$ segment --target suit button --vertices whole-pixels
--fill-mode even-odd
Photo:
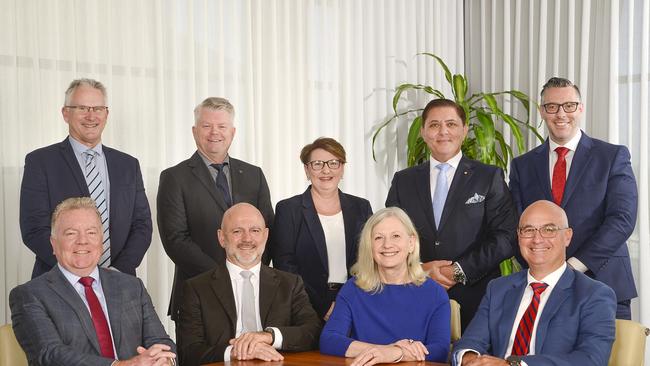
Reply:
[[[435,246],[439,246],[440,244],[440,242],[439,241],[435,241],[434,244]]]

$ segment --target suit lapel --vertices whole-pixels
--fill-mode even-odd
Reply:
[[[239,202],[244,202],[245,200],[241,198],[240,192],[235,188],[241,186],[245,184],[244,173],[241,166],[240,161],[236,159],[231,158],[229,159],[230,171],[231,185],[232,199],[233,205]]]
[[[61,148],[61,153],[69,168],[80,190],[84,195],[88,196],[90,195],[84,175],[84,173],[81,168],[70,143],[68,140],[69,137],[59,144],[60,150]]]
[[[57,267],[56,265],[52,270],[45,274],[52,290],[71,307],[77,316],[87,338],[98,354],[101,354],[99,344],[90,313],[80,296]]]
[[[343,217],[345,235],[346,257],[346,264],[348,269],[355,263],[349,263],[356,255],[355,250],[356,244],[355,246],[356,235],[355,220],[359,220],[356,216],[360,212],[352,212],[353,208],[353,204],[347,195],[343,193],[339,190],[339,195]]]
[[[553,201],[551,189],[549,166],[549,143],[548,138],[543,145],[532,154],[532,158],[533,160],[532,165],[535,169],[537,182],[540,182],[546,200]]]
[[[575,276],[575,275],[568,265],[552,292],[545,306],[542,311],[536,330],[535,351],[536,354],[540,354],[544,343],[550,321],[563,303],[571,295],[571,289]]]
[[[452,213],[458,205],[463,205],[465,201],[463,198],[468,194],[465,188],[467,184],[472,178],[474,166],[472,161],[463,156],[460,161],[453,178],[451,186],[449,188],[448,193],[440,221],[440,227],[444,229],[446,220],[450,217],[452,217]]]
[[[216,202],[225,212],[228,208],[221,194],[217,192],[216,184],[211,175],[208,169],[205,165],[197,150],[193,155],[188,163],[194,175],[203,185],[205,189],[209,192],[212,197]]]
[[[324,233],[321,223],[315,208],[311,194],[311,185],[302,195],[302,216],[304,217],[306,225],[311,236],[313,244],[317,251],[324,268],[328,273],[328,264],[327,251]]]
[[[415,186],[420,200],[423,204],[423,209],[430,226],[434,231],[437,230],[434,217],[432,202],[432,196],[430,182],[430,160],[417,166],[416,169]]]
[[[121,325],[122,317],[121,319],[122,311],[122,296],[120,292],[121,287],[119,283],[116,283],[116,280],[111,281],[107,278],[111,275],[107,271],[100,268],[99,271],[101,281],[101,285],[104,295],[110,320],[113,339],[116,348],[115,351],[118,356],[121,349],[122,349],[120,345],[121,339],[121,333],[122,329]]]
[[[259,298],[260,318],[263,329],[267,323],[267,319],[276,295],[279,284],[279,280],[276,277],[275,273],[269,268],[262,264],[260,272],[260,285]]]
[[[502,318],[499,323],[498,333],[496,339],[498,339],[498,349],[495,349],[496,355],[504,355],[510,350],[507,350],[508,344],[514,323],[518,319],[515,319],[525,289],[527,285],[527,271],[523,270],[512,276],[519,276],[514,278],[514,281],[509,289],[505,292],[504,299],[510,299],[510,301],[504,301],[502,304],[503,309]]]
[[[562,201],[562,207],[565,207],[572,194],[575,190],[581,180],[582,175],[583,175],[590,163],[591,159],[590,151],[592,147],[592,140],[583,132],[571,163],[571,165],[567,179]]]
[[[237,312],[230,275],[225,264],[217,266],[213,273],[212,280],[210,284],[216,299],[222,306],[229,319],[232,332],[232,335],[236,333]]]

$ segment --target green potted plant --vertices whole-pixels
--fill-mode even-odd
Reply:
[[[374,146],[377,137],[384,128],[395,121],[405,121],[410,124],[407,142],[407,162],[409,167],[419,164],[427,160],[430,153],[426,144],[420,136],[422,122],[420,114],[423,108],[414,108],[400,109],[399,106],[403,93],[409,91],[423,92],[431,95],[436,98],[444,98],[453,100],[463,108],[468,118],[469,132],[462,146],[463,155],[484,163],[498,166],[505,170],[510,160],[514,157],[513,146],[507,143],[502,133],[497,128],[497,124],[508,125],[518,152],[525,152],[525,141],[522,131],[531,130],[542,143],[543,138],[529,120],[531,103],[536,104],[523,92],[516,90],[511,90],[495,92],[475,92],[468,96],[469,87],[466,76],[459,74],[452,74],[448,67],[440,57],[431,53],[421,53],[417,56],[427,56],[434,60],[442,67],[447,81],[451,87],[453,97],[448,97],[442,92],[429,85],[405,83],[397,86],[392,102],[393,116],[377,128],[372,137],[373,157],[376,161]],[[503,96],[509,96],[509,100],[522,106],[526,114],[524,119],[504,112],[502,106],[507,100]],[[511,274],[515,269],[512,260],[505,260],[500,266],[502,275]],[[403,116],[414,118],[399,119]]]

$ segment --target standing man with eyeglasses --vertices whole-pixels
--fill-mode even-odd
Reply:
[[[626,240],[632,235],[636,221],[638,196],[636,183],[630,161],[630,153],[625,146],[611,144],[588,136],[579,127],[584,108],[578,87],[566,79],[553,77],[542,87],[540,113],[547,126],[549,137],[543,144],[512,161],[510,175],[510,187],[514,201],[520,213],[533,202],[543,199],[552,201],[564,209],[573,228],[573,235],[567,254],[569,266],[610,286],[616,293],[618,304],[616,317],[620,319],[631,319],[630,300],[637,296]]]
[[[104,241],[99,266],[134,275],[151,242],[152,228],[150,208],[146,197],[138,159],[102,144],[101,138],[109,113],[106,90],[103,84],[93,79],[78,79],[71,82],[65,93],[64,105],[61,110],[63,118],[68,125],[69,135],[64,141],[34,151],[26,155],[20,198],[20,225],[23,241],[36,255],[32,279],[50,270],[57,262],[50,244],[50,218],[55,207],[66,198],[84,196],[93,198],[101,215]]]
[[[180,307],[183,297],[183,286],[186,280],[219,266],[225,266],[225,252],[217,240],[217,231],[220,227],[224,213],[230,207],[237,203],[248,202],[260,210],[267,226],[273,223],[273,213],[268,185],[264,175],[260,168],[229,156],[228,151],[235,135],[234,119],[235,115],[234,107],[226,98],[208,97],[194,109],[194,123],[192,130],[197,150],[190,158],[173,167],[166,169],[161,173],[157,201],[157,217],[160,236],[166,252],[176,266],[169,310],[172,320],[178,321]]]

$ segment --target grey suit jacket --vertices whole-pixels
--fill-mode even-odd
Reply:
[[[183,299],[178,326],[178,343],[181,350],[181,365],[186,366],[193,366],[206,363],[223,361],[224,352],[229,345],[228,341],[236,335],[237,310],[229,273],[225,264],[185,282],[185,295]],[[259,304],[262,327],[278,327],[283,337],[281,350],[286,351],[305,351],[316,348],[321,328],[321,322],[310,303],[301,278],[297,275],[278,270],[262,265],[260,272]]]
[[[221,224],[223,214],[228,208],[200,155],[196,152],[187,160],[161,172],[157,200],[157,221],[162,243],[167,254],[176,265],[169,312],[173,320],[177,320],[185,280],[205,272],[225,263],[225,252],[218,242],[217,231]],[[268,227],[273,221],[273,213],[268,186],[262,170],[258,167],[230,157],[230,166],[233,203],[247,202],[257,207],[261,211]]]
[[[25,351],[30,365],[100,366],[109,365],[114,361],[100,356],[99,345],[89,311],[81,298],[56,265],[52,270],[12,290],[9,297],[14,332],[19,343]],[[147,348],[156,343],[170,345],[175,353],[177,348],[166,333],[155,311],[150,298],[141,280],[135,277],[115,271],[100,269],[102,288],[106,298],[111,329],[114,340],[116,356],[120,359],[127,359],[137,355],[136,347],[142,346]]]

